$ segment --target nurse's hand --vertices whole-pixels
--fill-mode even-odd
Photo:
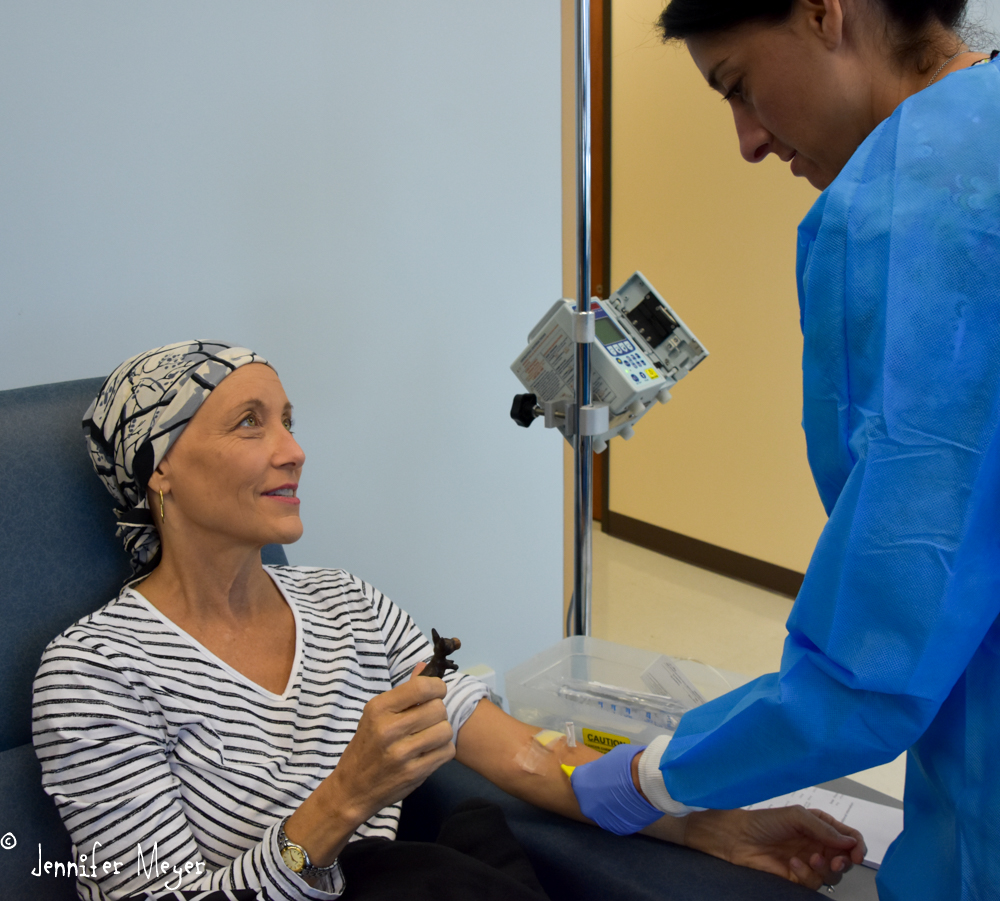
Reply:
[[[734,810],[730,811],[712,810],[689,814],[683,842],[689,846],[737,864],[771,873],[815,889],[825,884],[835,885],[852,866],[863,862],[866,848],[861,834],[824,813],[797,806],[754,811]]]
[[[572,787],[582,813],[602,828],[619,835],[637,832],[662,818],[663,813],[650,804],[635,785],[633,773],[633,761],[646,747],[622,743],[601,757],[575,768],[571,777]]]

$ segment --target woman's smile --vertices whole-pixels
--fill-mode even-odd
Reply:
[[[301,502],[295,495],[298,485],[297,483],[289,483],[266,492],[262,495],[281,502],[297,505]]]

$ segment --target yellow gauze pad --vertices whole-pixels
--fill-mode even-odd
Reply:
[[[533,739],[547,749],[550,745],[561,739],[567,738],[563,733],[555,730],[546,729],[534,734]]]

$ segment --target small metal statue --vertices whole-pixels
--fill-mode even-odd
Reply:
[[[448,655],[459,649],[462,643],[457,637],[449,638],[442,638],[432,627],[432,636],[434,648],[434,653],[429,663],[420,674],[421,676],[434,677],[443,677],[447,672],[458,669],[458,665],[454,661],[447,659]]]

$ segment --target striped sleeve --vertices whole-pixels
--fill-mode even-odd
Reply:
[[[285,867],[277,850],[277,821],[226,866],[211,870],[200,852],[180,803],[181,785],[168,764],[163,717],[145,698],[138,682],[131,679],[128,660],[114,648],[72,627],[46,648],[34,685],[33,725],[35,749],[42,766],[44,788],[55,800],[78,853],[89,854],[96,865],[83,871],[78,879],[77,890],[86,901],[114,901],[132,895],[172,897],[174,890],[252,889],[262,901],[327,901],[340,895],[315,889]]]
[[[390,675],[393,687],[405,681],[417,663],[429,661],[433,653],[433,645],[416,625],[413,619],[378,590],[358,580],[363,592],[372,602],[389,663]],[[443,677],[448,688],[445,703],[448,718],[457,740],[460,730],[480,701],[490,693],[486,685],[473,677],[452,671]]]

